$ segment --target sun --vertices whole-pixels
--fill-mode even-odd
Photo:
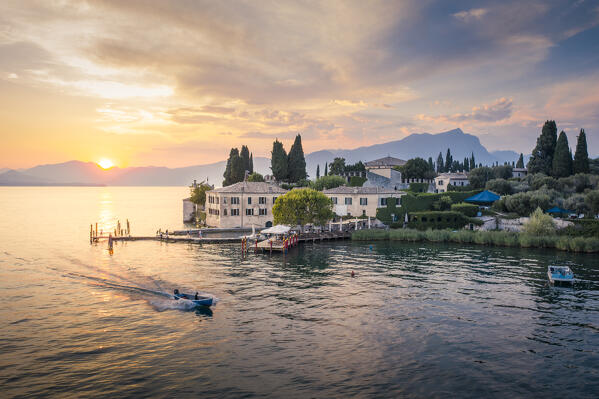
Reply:
[[[99,166],[104,169],[108,169],[114,166],[113,162],[111,160],[107,159],[103,158],[105,159],[101,159],[98,163]]]

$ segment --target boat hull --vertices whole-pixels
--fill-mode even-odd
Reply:
[[[565,267],[566,268],[558,267],[549,267],[547,273],[550,283],[555,284],[565,284],[563,285],[573,284],[574,280],[574,276],[572,272],[569,268]]]
[[[195,295],[182,293],[180,294],[175,294],[174,297],[176,300],[183,299],[188,300],[192,302],[197,306],[204,306],[209,307],[213,305],[214,303],[214,299],[213,297],[203,296],[198,296],[198,299],[195,299]]]

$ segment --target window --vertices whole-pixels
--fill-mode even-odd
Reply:
[[[215,197],[216,201],[216,204],[219,204],[219,199],[221,198],[217,196]]]
[[[231,216],[239,216],[239,209],[237,208],[233,209],[231,209]]]
[[[274,199],[272,200],[273,204],[275,204],[277,197],[276,196],[272,198]]]
[[[443,185],[443,183],[444,185],[443,180],[439,180],[438,184],[441,185]]]
[[[227,202],[227,197],[223,197],[223,204],[225,204],[226,206]]]
[[[226,216],[227,216],[227,209],[225,209],[227,208],[223,209],[223,215]]]
[[[382,206],[386,206],[387,204],[387,198],[380,198],[380,205]]]
[[[336,205],[338,203],[337,198],[338,197],[331,197],[332,203]]]
[[[360,198],[360,205],[367,205],[368,203],[367,198]]]
[[[363,210],[362,213],[363,216],[366,216],[366,210]]]
[[[267,215],[267,209],[259,209],[259,215],[263,216],[266,215]]]
[[[247,216],[252,216],[254,214],[253,210],[254,212],[253,208],[246,209],[246,212],[245,212]]]
[[[259,197],[259,204],[266,204],[266,197]]]
[[[247,200],[248,205],[251,205],[252,203],[252,197],[248,197]]]
[[[352,205],[352,198],[350,197],[345,197],[345,205]]]
[[[231,204],[234,205],[239,205],[240,201],[239,202],[239,197],[231,197]]]

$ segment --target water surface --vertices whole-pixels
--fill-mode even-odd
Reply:
[[[209,397],[439,397],[450,396],[477,397],[596,397],[599,387],[599,259],[595,256],[549,251],[424,244],[335,242],[311,244],[294,249],[287,257],[250,254],[243,258],[237,245],[199,245],[140,242],[118,243],[112,257],[103,245],[88,245],[89,224],[98,220],[105,231],[129,217],[134,234],[152,234],[159,228],[181,228],[181,200],[187,193],[187,188],[0,188],[0,384],[4,397],[96,396]],[[175,288],[200,289],[218,296],[221,302],[211,310],[185,309],[165,296]],[[567,263],[581,280],[572,288],[554,288],[547,285],[546,264]]]

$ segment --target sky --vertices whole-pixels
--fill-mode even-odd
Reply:
[[[412,133],[437,133],[456,128],[477,136],[489,150],[512,150],[530,154],[545,119],[556,120],[559,130],[565,130],[574,149],[579,129],[585,128],[591,156],[599,154],[599,1],[520,0],[484,1],[221,1],[101,0],[95,1],[3,0],[0,4],[0,168],[21,168],[76,159],[95,162],[108,158],[121,167],[153,165],[176,167],[210,163],[226,159],[230,148],[247,144],[255,156],[269,156],[275,137],[289,148],[296,133],[301,133],[305,153],[323,149],[352,148],[400,139]]]

